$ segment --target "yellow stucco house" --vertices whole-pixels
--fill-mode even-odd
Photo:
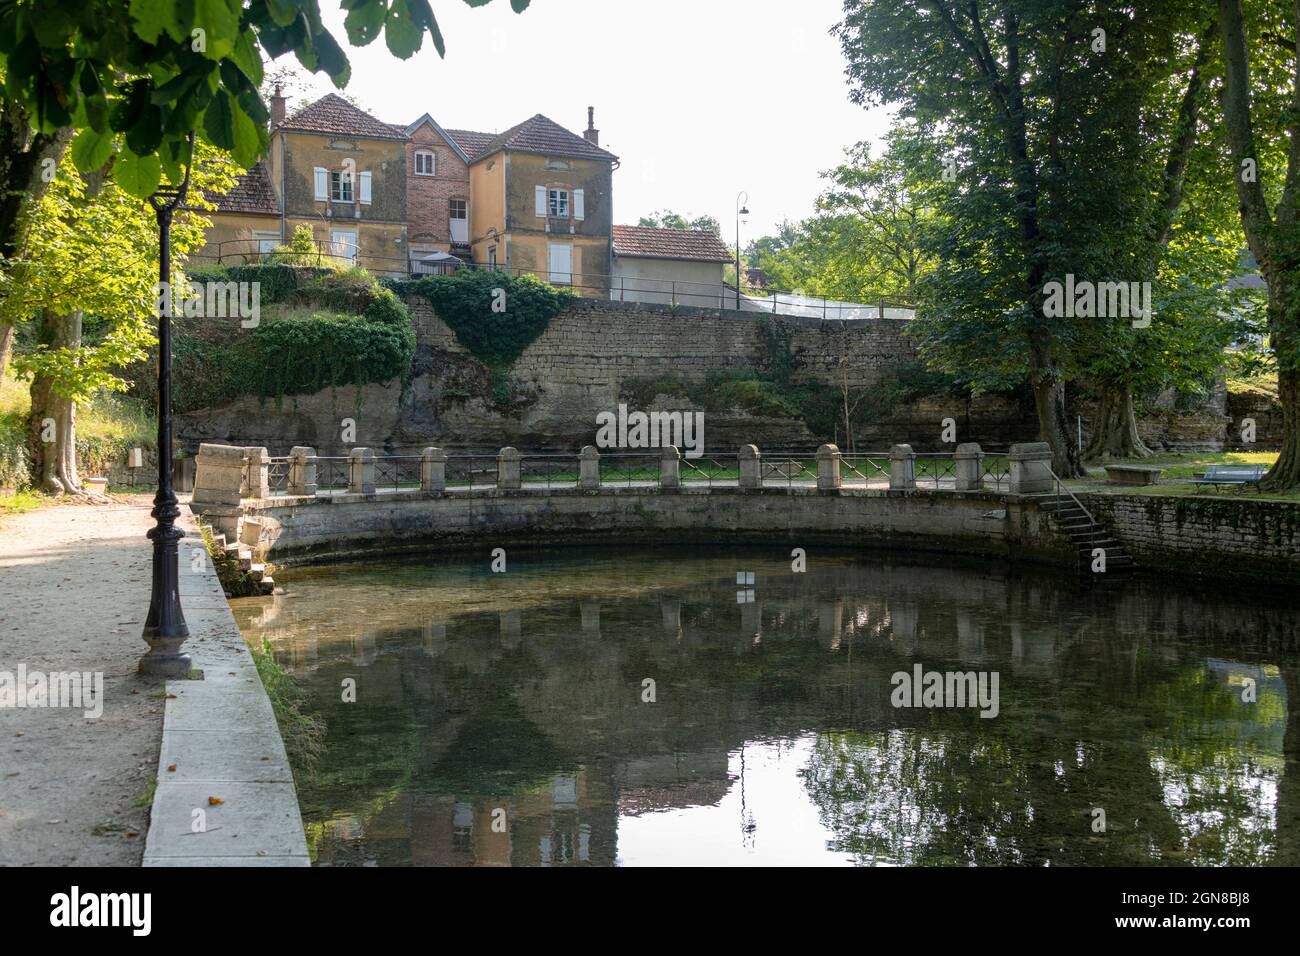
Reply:
[[[499,134],[442,128],[428,113],[408,125],[384,123],[336,94],[330,94],[287,116],[283,96],[272,97],[271,149],[265,158],[241,176],[232,191],[215,199],[214,225],[196,261],[232,264],[255,261],[291,237],[299,224],[311,227],[319,254],[354,261],[377,273],[400,274],[433,270],[439,252],[477,263],[533,273],[585,295],[608,295],[613,262],[612,175],[619,158],[601,147],[590,108],[587,129],[581,137],[539,114]]]

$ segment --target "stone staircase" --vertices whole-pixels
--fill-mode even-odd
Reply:
[[[1120,541],[1098,522],[1071,496],[1051,492],[1025,496],[1029,500],[1036,502],[1040,510],[1049,516],[1057,530],[1070,539],[1075,544],[1079,573],[1091,584],[1105,586],[1121,585],[1132,577],[1137,568],[1137,563]],[[1094,552],[1097,548],[1103,549],[1105,557],[1105,573],[1093,572]]]
[[[265,595],[271,595],[276,587],[273,577],[268,573],[265,563],[254,561],[254,549],[260,541],[261,523],[258,519],[241,517],[239,524],[239,532],[235,541],[230,542],[224,533],[214,535],[214,541],[217,547],[233,560],[240,571],[248,575],[256,585],[259,593]]]

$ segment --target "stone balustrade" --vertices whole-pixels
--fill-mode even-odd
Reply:
[[[1049,492],[1056,486],[1050,467],[1050,451],[1045,443],[1017,443],[1006,456],[1007,469],[988,485],[984,451],[979,444],[965,443],[953,453],[916,453],[909,444],[897,444],[884,453],[846,453],[833,444],[824,444],[811,454],[765,456],[755,444],[741,446],[732,458],[684,459],[680,449],[672,446],[635,453],[604,453],[588,445],[576,456],[528,454],[507,446],[495,456],[495,473],[472,467],[453,484],[452,465],[492,460],[484,456],[455,455],[437,447],[425,447],[419,455],[383,456],[366,447],[353,448],[346,459],[320,459],[312,446],[295,446],[286,458],[271,458],[266,448],[203,444],[197,456],[194,503],[206,512],[223,518],[222,509],[236,512],[241,500],[283,496],[300,497],[343,493],[340,486],[318,485],[318,467],[331,461],[346,466],[346,494],[369,495],[416,488],[428,496],[444,495],[468,488],[523,492],[567,487],[584,492],[612,486],[678,490],[703,487],[730,487],[752,492],[775,488],[805,488],[825,495],[864,492],[903,494],[934,490],[961,493],[991,490],[1016,495]],[[605,464],[618,473],[617,482],[602,474]],[[403,462],[411,466],[404,479],[401,474]]]

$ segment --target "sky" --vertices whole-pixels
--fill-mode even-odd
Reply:
[[[353,71],[346,92],[384,122],[411,122],[427,111],[444,127],[499,132],[539,112],[578,134],[586,128],[587,106],[594,106],[602,146],[621,157],[614,178],[615,222],[635,224],[640,217],[667,208],[691,218],[705,214],[718,218],[728,243],[734,238],[737,193],[747,191],[750,215],[742,229],[742,243],[810,215],[823,186],[818,173],[839,163],[845,148],[860,140],[879,141],[888,127],[888,114],[851,104],[838,43],[828,32],[841,16],[840,0],[538,0],[520,15],[504,0],[473,9],[460,0],[431,0],[446,42],[447,57],[440,60],[427,37],[421,51],[405,62],[390,55],[381,38],[361,49],[347,46],[341,12],[328,0],[323,5],[326,23],[347,51]],[[312,77],[310,93],[318,95],[334,89],[327,78]],[[272,66],[299,66],[291,53]]]

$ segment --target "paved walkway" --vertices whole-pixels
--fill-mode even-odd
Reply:
[[[140,636],[149,598],[150,545],[144,534],[152,525],[150,497],[141,495],[119,504],[54,506],[0,519],[0,670],[16,677],[21,664],[30,672],[103,672],[103,715],[88,720],[81,709],[0,707],[0,865],[139,865],[144,850],[150,792],[155,775],[163,722],[162,682],[137,676],[138,659],[148,647]]]

